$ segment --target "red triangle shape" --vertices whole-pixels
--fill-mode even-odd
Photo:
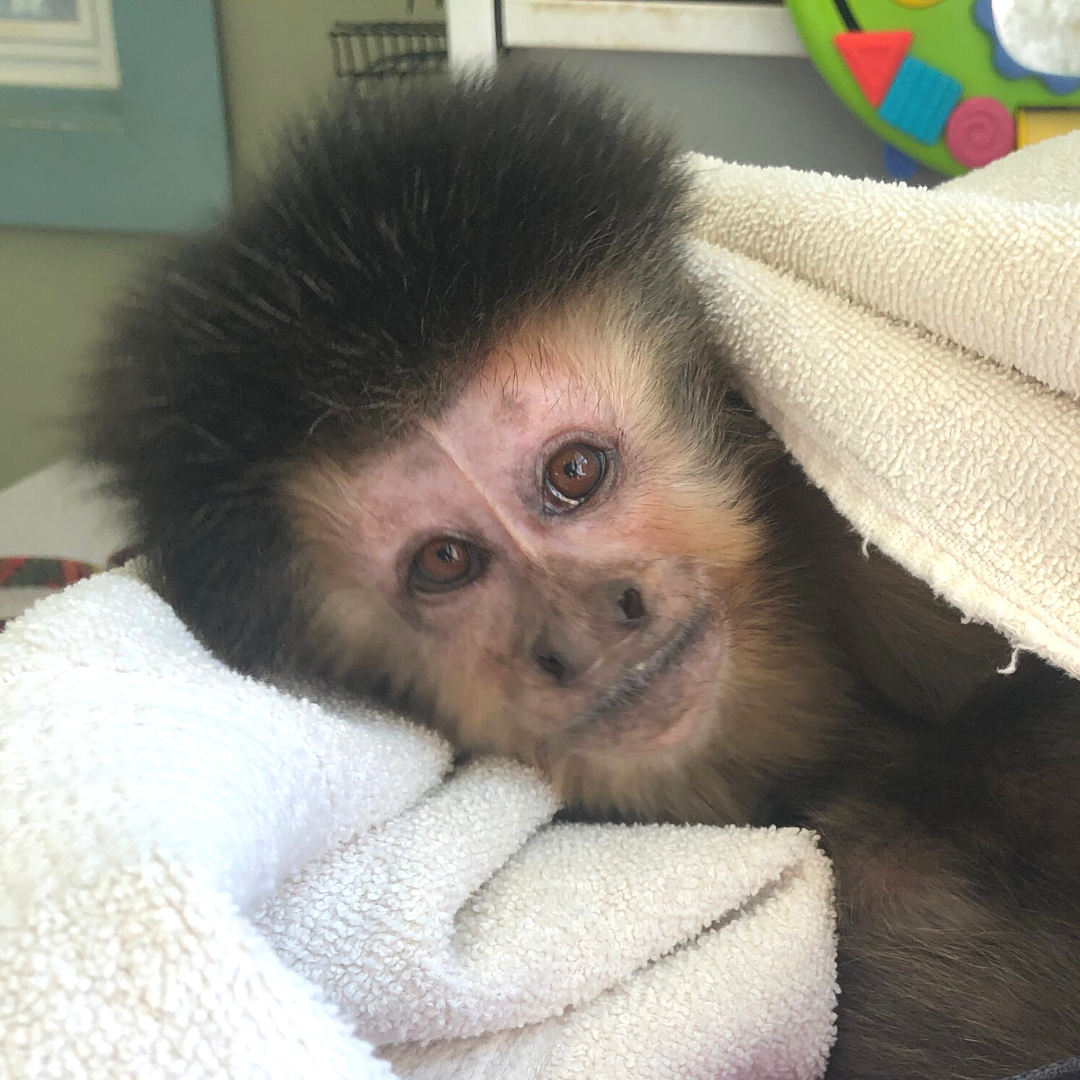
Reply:
[[[836,34],[833,42],[868,101],[876,108],[882,103],[913,39],[913,32],[906,30],[876,32],[845,32]]]

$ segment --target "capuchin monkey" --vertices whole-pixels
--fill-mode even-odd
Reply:
[[[440,731],[464,754],[509,754],[545,773],[578,819],[804,825],[819,831],[837,872],[841,995],[831,1078],[997,1078],[1080,1052],[1080,684],[1029,656],[1003,677],[1011,648],[995,632],[963,621],[889,560],[861,554],[860,542],[752,412],[712,334],[682,246],[694,201],[673,139],[608,92],[533,71],[379,91],[350,101],[295,137],[261,193],[216,231],[186,243],[136,292],[94,378],[87,456],[114,469],[155,588],[221,660],[261,678],[323,684],[388,702]]]

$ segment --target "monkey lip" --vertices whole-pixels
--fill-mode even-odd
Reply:
[[[633,753],[662,751],[682,745],[693,738],[708,717],[709,709],[704,699],[705,684],[712,685],[719,673],[722,646],[712,610],[703,607],[697,610],[648,657],[629,668],[592,708],[577,716],[566,733],[570,741],[580,750],[619,750]],[[685,672],[691,668],[708,667],[712,676],[702,680],[698,672]],[[694,690],[693,701],[685,700]]]

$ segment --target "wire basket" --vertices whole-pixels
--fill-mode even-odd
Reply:
[[[330,32],[334,69],[337,76],[348,80],[367,80],[418,75],[442,70],[448,61],[446,23],[402,22],[364,23],[336,22]]]

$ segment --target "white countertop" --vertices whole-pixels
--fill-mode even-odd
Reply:
[[[62,461],[45,468],[0,492],[0,557],[30,556],[68,558],[103,566],[109,556],[124,546],[126,534],[122,504],[99,493],[99,476],[70,462]]]

